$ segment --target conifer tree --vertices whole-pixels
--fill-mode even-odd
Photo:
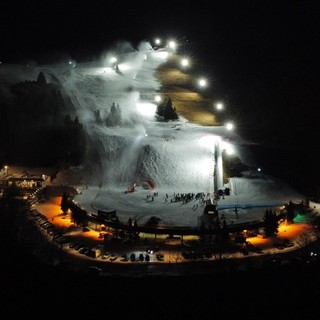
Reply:
[[[159,116],[163,117],[165,112],[165,106],[166,102],[164,101],[162,102],[157,106],[157,110],[156,112]]]
[[[106,125],[109,126],[115,126],[120,125],[121,121],[121,110],[118,104],[116,107],[114,102],[111,106],[111,108],[108,116],[106,120]]]
[[[47,81],[43,72],[41,71],[38,76],[37,81],[38,84],[42,85],[47,84]]]
[[[290,223],[292,223],[294,218],[295,218],[295,216],[294,205],[292,201],[290,200],[287,206],[286,207],[287,214],[286,215],[287,221]]]
[[[174,108],[172,103],[172,99],[169,97],[167,100],[162,103],[158,105],[156,113],[163,118],[168,121],[169,120],[175,120],[179,118],[175,108]]]
[[[264,226],[265,232],[265,233],[267,237],[272,236],[278,233],[278,222],[277,218],[276,213],[271,211],[272,210],[266,210],[264,217],[265,227]]]
[[[121,110],[119,104],[118,104],[116,108],[115,116],[116,124],[119,125],[121,124]]]
[[[67,193],[65,191],[62,196],[61,203],[61,210],[62,210],[64,214],[66,214],[69,208],[68,199]]]
[[[178,114],[177,116],[176,110],[173,106],[172,103],[172,99],[169,97],[166,103],[164,111],[164,119],[167,120],[174,120],[178,119]]]

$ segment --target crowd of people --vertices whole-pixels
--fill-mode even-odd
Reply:
[[[175,203],[177,202],[181,202],[184,204],[188,203],[194,200],[196,202],[192,208],[192,209],[196,209],[201,206],[201,207],[207,204],[211,204],[214,202],[216,202],[222,198],[224,199],[225,196],[230,195],[230,190],[229,188],[225,188],[214,192],[206,192],[208,193],[203,192],[193,193],[195,192],[183,193],[175,193],[174,191],[173,195],[168,196],[170,195],[167,193],[165,195],[165,202]],[[160,196],[158,192],[155,192],[151,193],[146,196],[146,200],[150,200],[151,202],[155,200],[155,196],[156,197]]]

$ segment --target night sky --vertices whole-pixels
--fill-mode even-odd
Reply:
[[[317,110],[320,102],[319,83],[319,12],[316,1],[196,1],[195,3],[158,1],[139,1],[127,3],[118,1],[88,2],[68,1],[59,2],[33,1],[11,1],[0,1],[0,20],[1,40],[0,61],[12,63],[26,63],[34,61],[38,63],[51,63],[69,57],[79,61],[93,60],[119,40],[129,41],[134,48],[141,40],[153,40],[155,36],[166,38],[173,37],[186,43],[181,49],[192,55],[196,59],[199,72],[204,72],[211,80],[213,98],[224,102],[237,125],[239,133],[262,144],[265,149],[256,151],[259,160],[266,169],[275,174],[287,172],[285,178],[297,186],[310,180],[313,189],[320,177],[320,170],[317,165],[320,160],[317,150],[319,137]]]
[[[1,60],[32,57],[40,57],[43,53],[62,52],[68,53],[78,59],[87,54],[96,53],[105,47],[109,47],[112,41],[122,39],[136,43],[141,40],[152,39],[158,35],[178,37],[186,36],[193,42],[203,43],[202,50],[211,52],[208,56],[219,60],[211,63],[222,64],[221,71],[239,73],[239,71],[254,69],[257,74],[269,72],[271,67],[275,73],[280,62],[282,66],[316,61],[319,46],[318,35],[319,25],[316,1],[267,1],[263,2],[253,1],[197,1],[194,5],[173,1],[169,4],[161,1],[141,1],[125,3],[118,1],[98,2],[94,1],[82,3],[78,1],[58,1],[51,4],[45,1],[5,1],[0,4],[1,31]]]

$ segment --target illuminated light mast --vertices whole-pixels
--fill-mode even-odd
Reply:
[[[221,139],[218,139],[215,141],[214,152],[215,169],[214,176],[214,191],[218,191],[218,190],[223,188],[223,161],[222,156]]]

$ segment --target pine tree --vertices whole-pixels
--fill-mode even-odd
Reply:
[[[102,121],[101,115],[99,110],[95,110],[94,112],[95,118],[97,123],[101,123]]]
[[[292,201],[290,200],[286,207],[286,211],[287,211],[286,217],[288,222],[291,223],[293,222],[293,220],[295,217],[294,205]]]
[[[268,237],[278,233],[278,222],[277,218],[276,213],[271,211],[272,210],[266,210],[264,217],[265,227],[264,226],[266,236]]]
[[[61,210],[62,210],[64,214],[66,214],[69,208],[69,200],[66,192],[64,192],[62,196],[61,203]]]
[[[175,108],[173,107],[172,103],[172,99],[169,97],[167,100],[157,106],[157,112],[156,110],[157,115],[161,116],[162,117],[166,120],[175,120],[179,118]]]
[[[159,116],[163,117],[165,112],[165,104],[167,103],[163,102],[161,103],[157,106],[157,110],[156,112]]]
[[[37,81],[38,84],[42,85],[47,84],[47,83],[44,73],[41,71],[38,76]]]
[[[119,106],[120,105],[115,106],[115,104],[114,102],[111,106],[111,108],[108,116],[106,120],[106,125],[109,126],[115,126],[120,125],[121,121],[121,110]]]
[[[115,119],[116,125],[120,125],[121,123],[121,110],[119,104],[118,104],[116,108]]]
[[[176,112],[176,109],[173,107],[172,103],[172,99],[169,97],[165,105],[164,112],[164,119],[167,120],[175,120],[179,118]]]

